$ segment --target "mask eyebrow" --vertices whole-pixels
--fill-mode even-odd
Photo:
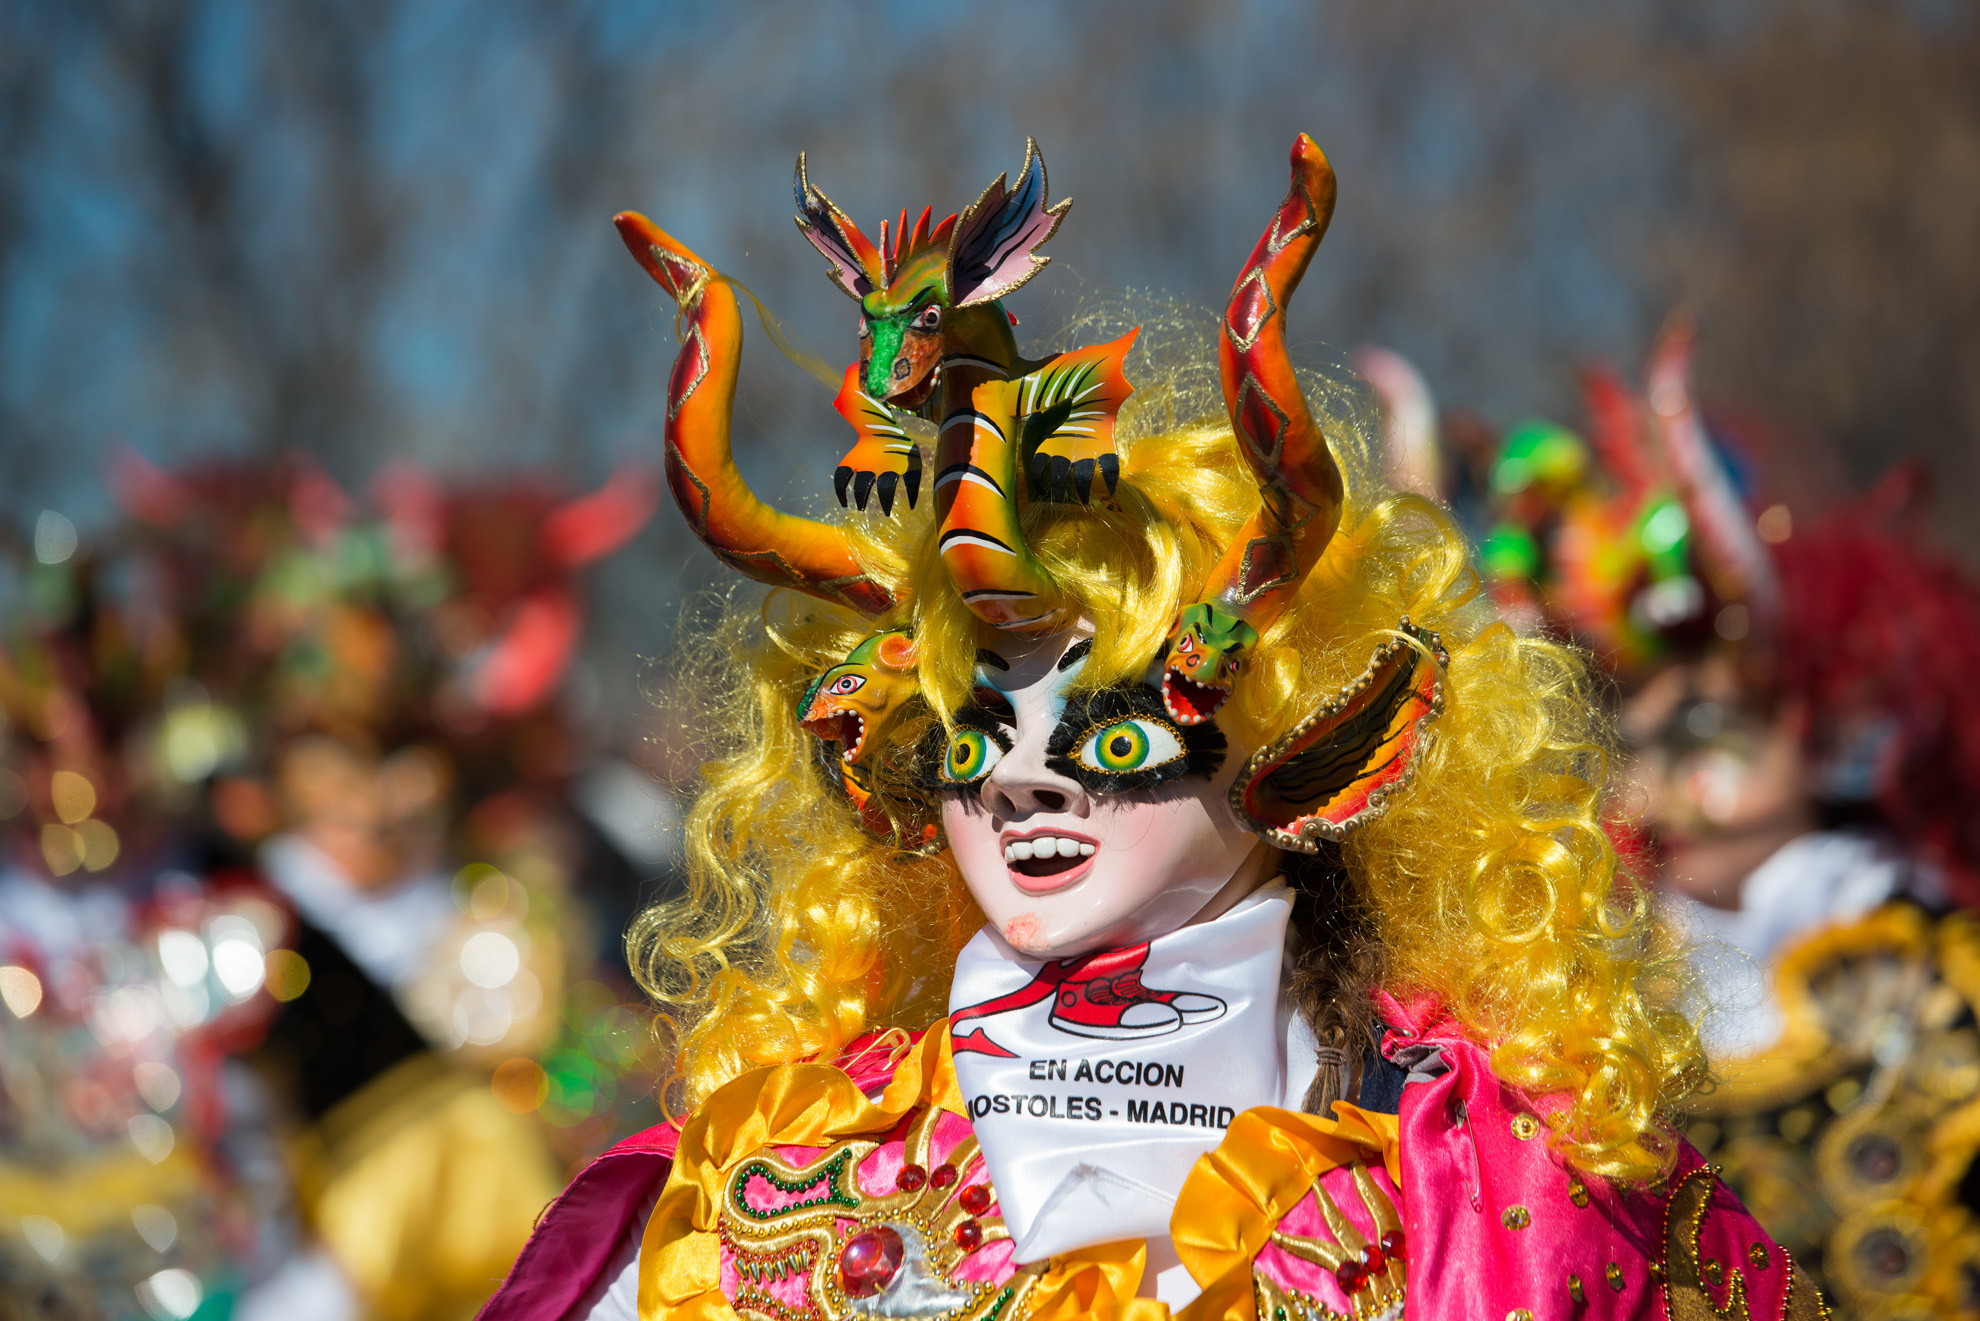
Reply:
[[[1055,666],[1056,672],[1064,672],[1085,659],[1090,653],[1093,643],[1092,638],[1084,638],[1073,644],[1060,656]]]
[[[972,693],[969,701],[957,714],[962,723],[968,723],[972,718],[987,717],[999,723],[1015,728],[1017,723],[1017,716],[1014,706],[1006,695],[994,687],[979,686]]]

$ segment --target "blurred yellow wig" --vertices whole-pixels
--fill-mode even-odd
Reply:
[[[1656,1178],[1672,1156],[1656,1116],[1702,1081],[1703,1053],[1653,947],[1645,898],[1624,880],[1601,816],[1611,757],[1601,703],[1581,658],[1567,647],[1512,632],[1484,604],[1465,538],[1447,513],[1428,500],[1384,489],[1368,399],[1340,374],[1302,373],[1302,384],[1348,480],[1342,526],[1288,612],[1267,630],[1218,722],[1236,744],[1263,747],[1357,675],[1403,616],[1440,634],[1450,654],[1445,713],[1428,730],[1413,783],[1340,847],[1350,882],[1368,904],[1392,994],[1433,997],[1489,1048],[1497,1075],[1524,1092],[1565,1098],[1555,1142],[1578,1170],[1627,1183]],[[755,609],[732,597],[705,657],[713,677],[711,722],[735,741],[703,770],[705,784],[685,823],[690,888],[681,899],[643,912],[627,936],[633,966],[677,1032],[676,1099],[692,1104],[751,1067],[833,1055],[855,1036],[883,1027],[923,1028],[943,1014],[954,957],[982,922],[950,854],[906,855],[862,832],[851,806],[815,769],[816,741],[798,728],[797,706],[809,681],[872,632],[872,623],[791,592],[774,592]],[[1111,503],[1029,506],[1023,524],[1030,546],[1097,630],[1083,685],[1142,677],[1177,613],[1259,500],[1223,414],[1214,368],[1215,316],[1145,300],[1084,315],[1064,335],[1079,343],[1119,332],[1131,309],[1145,328],[1128,368],[1139,389],[1121,416],[1122,481]],[[982,628],[940,569],[928,502],[916,513],[850,523],[867,568],[902,601],[890,623],[913,623],[930,718],[943,719],[967,696]],[[901,743],[921,737],[926,719],[893,734]]]

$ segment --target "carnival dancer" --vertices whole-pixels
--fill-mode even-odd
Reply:
[[[1003,302],[1035,272],[1068,204],[1050,202],[1037,149],[956,218],[908,220],[871,242],[798,170],[799,227],[861,310],[861,350],[836,403],[858,435],[837,482],[866,513],[832,524],[771,510],[739,478],[728,439],[742,319],[733,284],[643,217],[618,218],[628,248],[678,305],[683,343],[669,386],[666,473],[682,513],[718,557],[781,592],[725,625],[734,686],[716,723],[742,732],[733,755],[710,766],[688,823],[692,894],[641,919],[630,937],[653,992],[677,1022],[679,1119],[623,1144],[580,1175],[541,1223],[485,1318],[1165,1317],[1224,1318],[1819,1315],[1820,1297],[1691,1149],[1655,1117],[1702,1075],[1696,1031],[1655,989],[1643,905],[1613,885],[1598,705],[1575,653],[1496,622],[1449,516],[1375,477],[1372,422],[1330,381],[1297,379],[1285,353],[1285,310],[1332,216],[1335,176],[1304,135],[1291,150],[1291,186],[1242,270],[1210,344],[1162,342],[1151,363],[1217,354],[1222,398],[1162,380],[1165,422],[1129,401],[1135,335],[1032,360],[1019,352]]]
[[[1507,499],[1489,552],[1504,600],[1531,602],[1610,664],[1622,688],[1621,726],[1634,748],[1635,828],[1676,922],[1692,938],[1717,1086],[1685,1102],[1691,1136],[1765,1225],[1815,1275],[1841,1314],[1870,1317],[1956,1314],[1972,1310],[1980,1253],[1968,1173],[1980,1144],[1961,1117],[1980,1090],[1972,905],[1980,896],[1980,731],[1961,660],[1980,642],[1980,589],[1917,536],[1919,475],[1900,468],[1871,494],[1818,516],[1733,491],[1732,469],[1706,432],[1689,390],[1690,326],[1678,317],[1658,341],[1642,396],[1593,375],[1590,413],[1602,440],[1592,447],[1559,427],[1525,427],[1508,439],[1495,485]]]
[[[473,1315],[524,1242],[537,1209],[556,1192],[558,1168],[580,1153],[587,1108],[559,1106],[554,1126],[536,1122],[548,1089],[543,1068],[564,1029],[566,974],[589,971],[571,825],[556,788],[575,768],[574,738],[557,697],[583,631],[577,568],[624,543],[646,520],[658,493],[655,479],[632,470],[575,499],[540,479],[445,483],[402,465],[381,475],[376,493],[384,517],[359,516],[351,501],[320,494],[314,524],[260,563],[239,609],[258,653],[234,657],[237,691],[259,697],[253,749],[227,766],[211,791],[215,817],[294,911],[295,952],[311,972],[277,1017],[257,1062],[281,1081],[301,1127],[297,1158],[320,1270],[266,1286],[256,1319],[304,1305],[323,1311],[324,1278],[342,1280],[348,1316],[416,1321]],[[159,474],[180,487],[180,504],[199,504],[200,474]],[[186,541],[186,510],[159,528]],[[594,1091],[610,1096],[609,1077],[598,1067]],[[498,1077],[520,1070],[520,1097]]]
[[[615,1072],[637,1052],[597,1039],[625,1017],[593,977],[574,813],[559,810],[578,742],[555,698],[583,629],[577,567],[620,544],[649,516],[658,482],[633,470],[576,499],[541,481],[447,485],[402,467],[381,483],[387,518],[368,517],[306,461],[221,461],[163,471],[129,455],[112,474],[125,521],[26,570],[40,582],[0,647],[0,803],[8,852],[0,872],[0,1205],[0,1296],[52,1315],[233,1315],[239,1321],[470,1317],[498,1283],[567,1165],[652,1119],[650,1100],[615,1114]]]
[[[115,590],[135,566],[114,537],[83,545],[59,514],[42,515],[35,560],[13,566],[33,584],[0,639],[0,1070],[0,1315],[97,1317],[223,1315],[293,1257],[301,1227],[284,1166],[279,1105],[239,1056],[262,1039],[277,1006],[265,987],[267,959],[280,971],[289,939],[280,902],[251,872],[210,865],[183,810],[201,737],[215,733],[214,711],[183,684],[179,640],[151,602]]]

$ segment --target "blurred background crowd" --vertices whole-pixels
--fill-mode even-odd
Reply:
[[[657,469],[672,315],[607,223],[638,208],[747,283],[831,363],[851,356],[851,314],[789,224],[792,159],[861,222],[904,206],[957,210],[1036,136],[1072,214],[1022,304],[1027,336],[1129,286],[1215,308],[1282,182],[1284,144],[1311,131],[1339,171],[1342,202],[1297,314],[1310,358],[1352,365],[1387,408],[1394,480],[1449,504],[1473,531],[1495,603],[1516,624],[1573,636],[1599,658],[1633,772],[1616,808],[1618,840],[1693,939],[1721,1083],[1680,1121],[1850,1316],[1934,1315],[1980,1305],[1980,935],[1980,705],[1966,690],[1980,637],[1980,46],[1980,11],[1950,0],[1220,3],[689,5],[545,0],[27,0],[0,11],[0,1318],[466,1318],[572,1169],[657,1118],[665,1049],[627,976],[619,936],[630,913],[675,885],[676,823],[704,735],[686,679],[699,597],[729,581],[661,500]],[[751,484],[784,508],[827,507],[821,475],[842,438],[823,390],[754,336],[745,353],[736,442]]]

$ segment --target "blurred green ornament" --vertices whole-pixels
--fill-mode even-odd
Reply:
[[[1495,525],[1480,548],[1481,562],[1487,577],[1494,580],[1537,579],[1542,569],[1543,557],[1539,544],[1527,529],[1511,522]]]
[[[1587,475],[1589,463],[1588,447],[1576,433],[1552,423],[1535,421],[1520,424],[1511,431],[1503,443],[1491,473],[1491,486],[1498,496],[1514,496],[1534,486],[1547,493],[1560,493],[1581,483]]]

